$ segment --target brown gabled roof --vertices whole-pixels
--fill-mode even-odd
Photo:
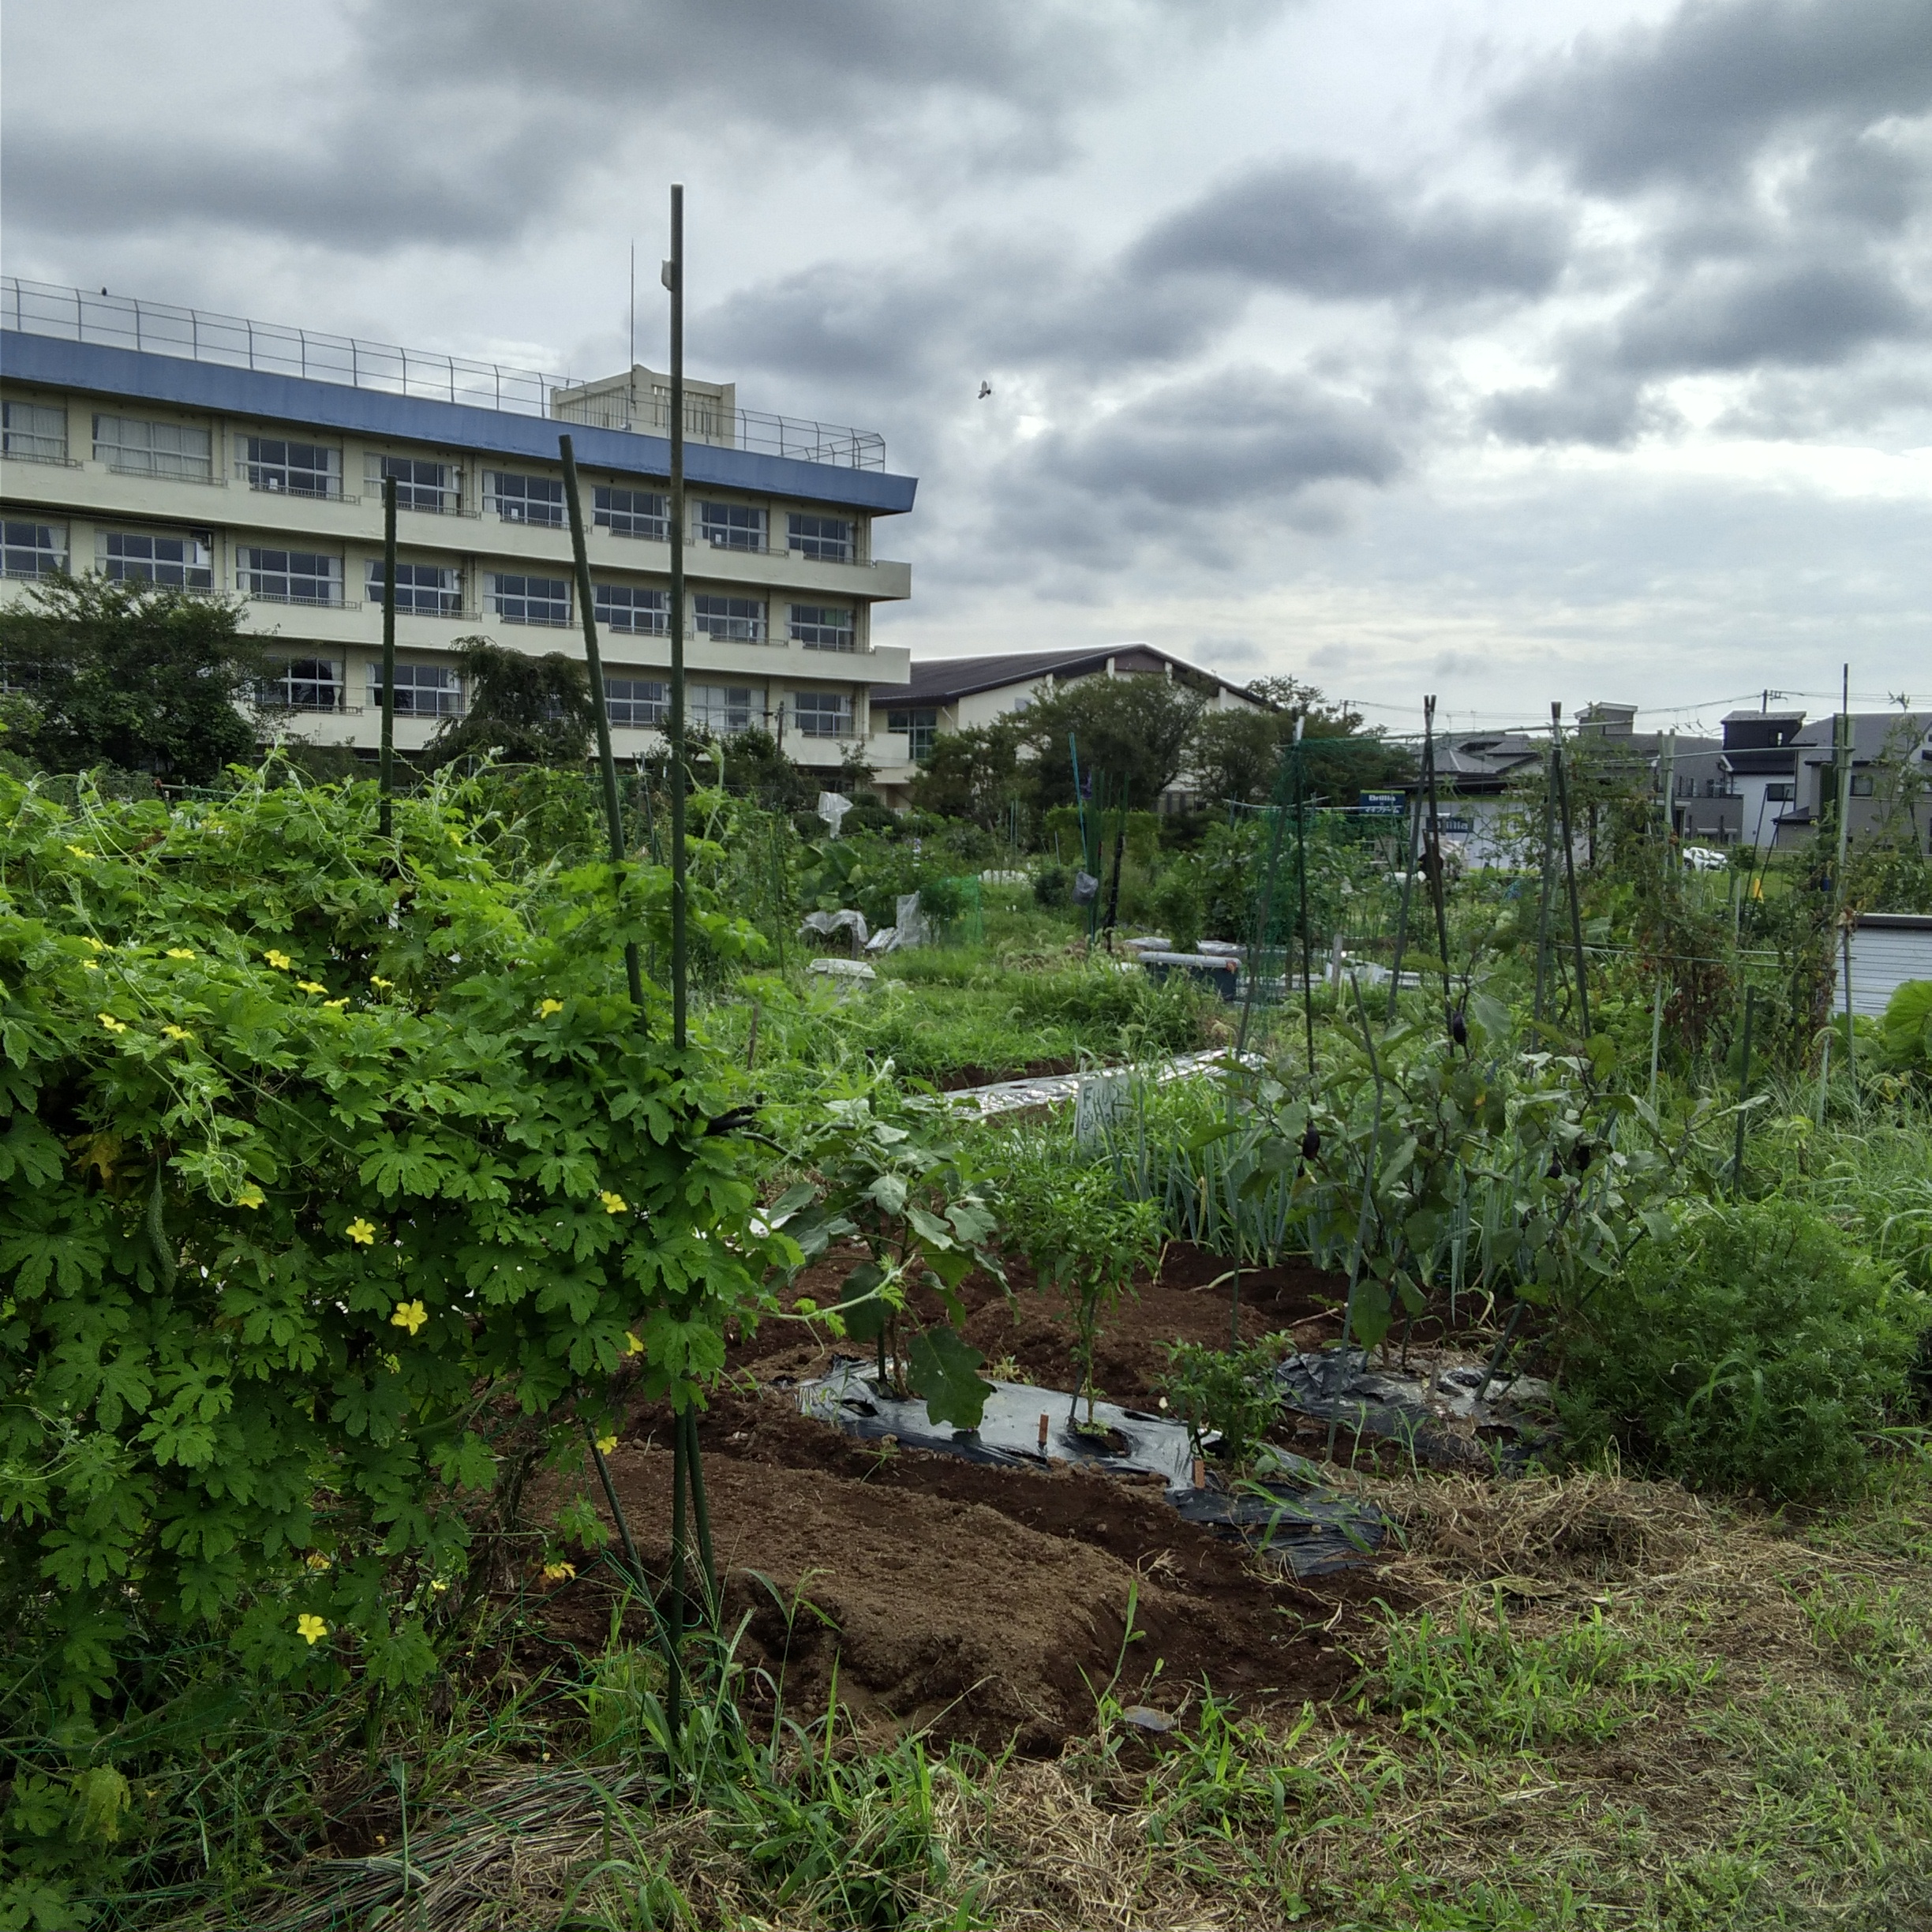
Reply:
[[[1048,678],[1071,679],[1103,673],[1110,658],[1120,670],[1152,672],[1168,665],[1193,678],[1209,680],[1232,691],[1244,687],[1146,644],[1132,643],[1074,651],[1016,653],[914,661],[908,685],[892,687],[888,700],[893,708],[945,706],[968,695],[1017,685],[1032,685]]]

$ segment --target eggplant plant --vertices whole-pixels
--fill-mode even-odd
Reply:
[[[790,1151],[797,1163],[819,1176],[818,1183],[801,1182],[774,1204],[771,1217],[812,1260],[841,1241],[861,1242],[867,1255],[844,1276],[833,1316],[852,1339],[874,1344],[878,1386],[897,1398],[923,1396],[931,1421],[964,1430],[977,1428],[992,1388],[978,1373],[984,1357],[958,1334],[965,1313],[958,1290],[976,1267],[1005,1284],[1002,1261],[989,1245],[998,1226],[990,1194],[972,1176],[952,1136],[953,1119],[940,1101],[925,1096],[899,1095],[883,1080],[869,1093],[827,1103],[795,1136]],[[912,1291],[923,1286],[937,1295],[950,1320],[922,1322]]]

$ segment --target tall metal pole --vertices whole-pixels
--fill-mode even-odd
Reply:
[[[1316,1070],[1315,1041],[1312,1005],[1312,939],[1309,925],[1306,856],[1307,822],[1306,785],[1303,743],[1305,712],[1297,718],[1293,748],[1297,845],[1297,927],[1301,954],[1303,1005],[1307,1069],[1312,1088]]]
[[[1840,731],[1842,748],[1838,778],[1838,820],[1836,864],[1834,875],[1836,915],[1843,953],[1842,972],[1847,1035],[1847,1074],[1856,1099],[1855,1050],[1852,1007],[1850,931],[1844,919],[1846,905],[1845,873],[1848,855],[1848,824],[1854,749],[1852,721],[1848,702],[1848,662],[1842,668]]]
[[[684,533],[685,515],[683,368],[683,185],[674,183],[671,189],[671,256],[665,270],[670,298],[670,581],[671,682],[669,730],[671,740],[672,952],[674,1049],[681,1052],[686,1048],[687,987],[684,746],[686,726]]]
[[[1410,803],[1408,856],[1398,905],[1398,919],[1390,978],[1390,992],[1385,1023],[1393,1024],[1398,1016],[1400,981],[1414,876],[1421,856],[1423,817],[1423,788],[1431,751],[1431,735],[1425,731],[1423,774],[1420,773]]]
[[[1560,736],[1560,706],[1552,705],[1553,744],[1552,764],[1556,783],[1565,871],[1578,985],[1578,1010],[1582,1038],[1586,1041],[1590,1037],[1586,965],[1574,864],[1574,835],[1566,769]]]
[[[380,833],[385,841],[392,837],[393,753],[395,661],[395,611],[397,484],[394,477],[386,477],[383,482],[384,529],[382,650],[382,698],[380,762]]]
[[[1453,998],[1446,915],[1445,883],[1440,837],[1438,792],[1438,770],[1434,751],[1433,725],[1436,698],[1425,697],[1427,818],[1425,874],[1430,882],[1435,910],[1444,993],[1446,1031],[1453,1032]]]
[[[559,438],[567,504],[572,540],[575,572],[597,744],[611,863],[614,871],[621,874],[627,856],[594,607],[594,597],[590,573],[580,492],[571,437],[565,433]],[[638,948],[635,942],[626,942],[625,955],[628,990],[641,1025],[644,1024],[645,997]]]

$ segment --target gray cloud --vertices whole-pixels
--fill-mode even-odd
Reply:
[[[363,6],[353,16],[355,43],[301,76],[295,111],[270,130],[252,129],[245,103],[224,128],[178,120],[162,127],[48,112],[47,96],[12,86],[5,125],[6,217],[20,226],[125,235],[215,226],[307,246],[365,251],[480,244],[516,237],[620,162],[623,148],[642,130],[788,149],[829,144],[856,152],[870,166],[1040,170],[1067,159],[1071,117],[1119,88],[1147,59],[1254,29],[1293,0],[1241,0],[1211,9],[1177,9],[1155,0],[842,0],[836,5],[772,6],[762,0],[573,0],[571,6],[533,8],[520,0],[412,0],[407,6]]]
[[[1403,472],[1406,456],[1384,410],[1368,401],[1265,369],[1242,367],[1165,385],[1077,429],[1052,429],[1022,446],[1002,467],[997,479],[996,541],[1005,554],[1021,538],[1056,571],[1110,567],[1149,542],[1188,552],[1198,562],[1222,562],[1237,553],[1266,519],[1286,513],[1327,523],[1335,514],[1326,498],[1339,486],[1384,487]]]
[[[1562,269],[1568,247],[1565,224],[1548,209],[1481,208],[1451,197],[1425,201],[1340,162],[1290,158],[1251,170],[1156,223],[1127,256],[1129,276],[1205,274],[1339,300],[1421,298],[1454,301],[1492,293],[1533,297],[1548,290]]]
[[[1522,149],[1557,160],[1581,187],[1619,195],[1663,184],[1702,187],[1742,167],[1774,136],[1836,122],[1861,128],[1889,115],[1923,114],[1932,94],[1932,27],[1923,0],[1690,0],[1663,23],[1582,39],[1564,54],[1539,64],[1496,104],[1495,124]]]

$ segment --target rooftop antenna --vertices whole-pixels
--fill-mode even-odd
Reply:
[[[627,430],[633,427],[635,416],[635,373],[636,365],[635,346],[636,303],[635,244],[633,239],[630,249],[629,278],[629,326],[627,369]]]

